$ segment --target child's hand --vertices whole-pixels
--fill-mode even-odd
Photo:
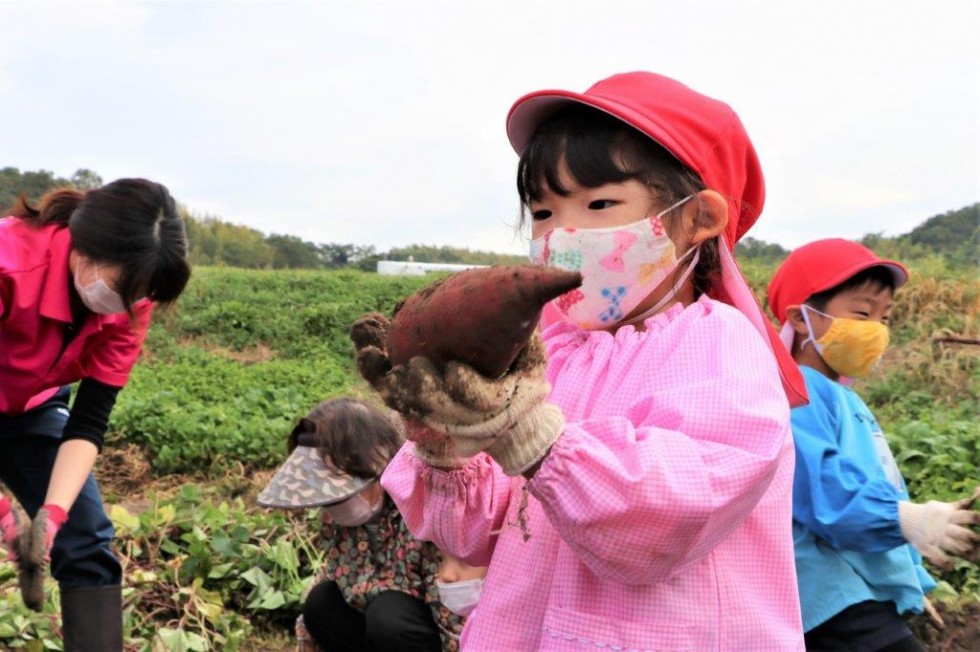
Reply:
[[[545,455],[560,433],[565,421],[558,408],[544,401],[551,389],[545,378],[546,359],[540,339],[536,334],[517,358],[509,371],[499,379],[487,379],[462,362],[449,362],[443,374],[427,358],[415,357],[407,364],[389,368],[375,385],[388,405],[404,416],[406,428],[406,437],[416,442],[416,451],[435,466],[447,467],[458,466],[459,461],[485,450],[498,461],[508,475],[515,475],[532,466]],[[378,349],[368,337],[364,337],[365,347],[358,350],[359,365],[372,369],[384,368],[375,362]]]
[[[980,495],[980,486],[971,497],[949,503],[929,501],[923,505],[905,501],[899,502],[899,519],[903,535],[928,560],[941,568],[948,570],[952,568],[953,563],[947,553],[966,558],[971,558],[977,553],[980,542],[980,535],[970,530],[970,526],[980,525],[980,512],[973,508]]]
[[[387,330],[390,324],[387,318],[379,313],[371,313],[360,318],[351,326],[350,336],[354,343],[358,368],[360,373],[376,390],[381,391],[384,385],[385,376],[392,366],[387,353]]]
[[[447,364],[445,373],[441,374],[423,359],[415,358],[408,366],[402,387],[419,389],[415,398],[422,410],[421,421],[427,428],[449,435],[456,456],[469,457],[484,449],[494,458],[508,475],[518,475],[544,457],[564,427],[564,417],[557,407],[545,401],[551,389],[545,377],[546,358],[539,338],[536,334],[519,355],[511,369],[501,379],[489,380],[464,363],[454,362]]]

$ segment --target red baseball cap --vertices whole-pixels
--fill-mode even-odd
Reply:
[[[663,147],[687,167],[698,174],[708,187],[722,194],[729,200],[729,220],[724,236],[730,248],[746,233],[759,217],[765,201],[764,178],[755,150],[739,118],[727,104],[703,95],[670,78],[648,72],[631,72],[612,76],[597,83],[583,93],[560,90],[542,90],[525,95],[512,106],[507,118],[508,139],[520,155],[538,126],[557,110],[571,103],[584,104],[608,113],[644,133]]]
[[[595,84],[584,93],[559,90],[542,90],[525,95],[512,106],[507,118],[508,139],[520,155],[537,128],[558,109],[573,103],[584,104],[608,113],[642,132],[663,147],[702,179],[707,187],[725,196],[729,205],[729,219],[723,239],[726,246],[720,246],[721,277],[709,293],[714,298],[733,306],[744,314],[763,338],[776,359],[784,389],[792,406],[804,405],[807,400],[805,385],[798,367],[786,350],[741,273],[733,256],[734,245],[758,219],[764,205],[765,189],[763,174],[754,148],[739,118],[727,104],[703,95],[670,78],[648,72],[631,72],[612,76]]]
[[[864,270],[878,266],[885,267],[892,274],[896,288],[905,284],[909,277],[907,267],[895,261],[881,259],[869,249],[858,243],[840,238],[833,238],[815,241],[800,247],[792,252],[777,270],[768,287],[768,299],[769,305],[778,322],[782,323],[786,321],[788,307],[804,303],[812,295],[831,289]]]

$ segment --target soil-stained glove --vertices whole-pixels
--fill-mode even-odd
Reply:
[[[20,544],[18,576],[18,581],[23,602],[29,608],[40,613],[43,609],[44,596],[44,583],[46,575],[47,564],[35,565],[29,561],[30,535],[28,531],[20,539]]]
[[[442,374],[427,358],[415,357],[408,364],[392,367],[384,348],[387,321],[382,315],[370,315],[360,320],[352,327],[351,334],[357,348],[358,365],[362,375],[379,392],[386,404],[405,418],[405,437],[416,442],[416,452],[434,466],[447,467],[459,466],[460,461],[484,450],[499,462],[507,475],[517,475],[531,467],[543,457],[560,434],[565,422],[559,407],[544,402],[551,389],[545,378],[546,358],[539,336],[535,334],[518,356],[506,374],[495,380],[487,379],[462,362],[448,362]]]
[[[564,416],[558,407],[545,401],[550,391],[550,386],[545,378],[546,358],[539,336],[535,334],[518,356],[510,370],[500,379],[488,380],[465,363],[450,362],[441,378],[434,368],[426,367],[424,359],[417,365],[410,365],[409,387],[416,384],[424,389],[418,394],[429,414],[422,421],[433,430],[449,433],[458,455],[470,456],[483,449],[496,460],[508,475],[517,476],[543,458],[560,434],[564,426]]]
[[[17,563],[19,558],[20,523],[17,513],[13,508],[7,496],[0,496],[0,531],[7,554],[8,560]]]
[[[392,386],[396,384],[386,349],[387,333],[390,322],[387,317],[378,313],[371,313],[360,318],[351,327],[350,334],[355,346],[357,363],[360,374],[379,394],[383,400],[398,416],[391,420],[405,438],[416,443],[416,452],[431,464],[445,468],[457,466],[460,461],[452,453],[450,440],[446,434],[426,428],[417,418],[411,418],[412,413],[418,416],[420,411],[405,403],[405,395]],[[403,371],[405,367],[400,367],[396,373]]]
[[[29,562],[35,565],[41,565],[50,562],[50,554],[55,537],[68,518],[67,512],[59,506],[51,504],[46,504],[39,509],[32,521],[30,531]]]
[[[68,516],[64,509],[56,505],[46,504],[39,509],[31,523],[30,530],[21,537],[20,554],[20,571],[18,576],[21,592],[25,605],[36,611],[42,611],[44,596],[44,582],[54,540],[58,532],[67,520]]]
[[[937,501],[929,501],[923,504],[901,501],[898,506],[900,524],[903,535],[924,557],[937,566],[947,570],[952,568],[953,562],[947,553],[964,558],[971,558],[977,553],[980,542],[980,535],[968,528],[980,524],[980,512],[973,508],[980,495],[980,486],[971,497],[948,503]]]
[[[375,390],[379,391],[387,402],[384,392],[386,385],[385,379],[392,366],[387,353],[387,332],[390,322],[388,318],[379,313],[371,313],[358,319],[350,328],[350,336],[355,346],[357,366],[361,375]]]

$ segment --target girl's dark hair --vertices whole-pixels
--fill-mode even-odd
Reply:
[[[328,458],[337,469],[352,476],[368,479],[378,477],[402,444],[402,438],[391,421],[376,408],[362,401],[344,397],[338,397],[321,402],[305,418],[301,419],[290,435],[288,441],[288,449],[291,453],[297,445],[312,445],[317,447],[322,457]]]
[[[824,311],[829,303],[834,297],[843,292],[868,285],[877,291],[886,289],[895,290],[895,279],[891,272],[885,267],[879,265],[863,270],[839,284],[829,289],[810,296],[805,303],[820,311]]]
[[[688,168],[654,140],[615,117],[585,105],[573,104],[559,110],[538,127],[522,154],[518,165],[517,188],[522,205],[520,226],[524,225],[531,201],[539,200],[547,189],[565,197],[570,191],[560,183],[559,170],[563,162],[573,180],[579,185],[590,188],[635,179],[650,187],[659,203],[666,207],[707,188],[700,177]],[[696,294],[700,295],[711,287],[720,269],[720,262],[716,239],[701,244],[699,261],[692,275]],[[664,217],[664,225],[671,231],[673,211]]]
[[[85,192],[67,188],[55,189],[45,194],[35,209],[22,194],[10,213],[39,226],[53,223],[66,225],[71,233],[73,248],[94,262],[121,266],[122,270],[116,289],[122,297],[128,312],[132,313],[132,305],[145,296],[160,304],[167,304],[176,300],[187,284],[191,271],[187,258],[188,248],[185,225],[167,188],[161,184],[143,179],[120,179],[97,189]]]

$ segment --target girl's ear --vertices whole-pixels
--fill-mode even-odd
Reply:
[[[690,241],[693,246],[722,234],[727,226],[729,218],[728,209],[728,202],[723,195],[713,190],[702,190],[694,197],[694,201],[687,202],[683,208],[684,221],[686,232],[691,234]]]
[[[796,333],[805,337],[808,335],[806,324],[803,318],[801,307],[797,305],[798,306],[789,306],[786,311],[787,315],[787,321]]]

